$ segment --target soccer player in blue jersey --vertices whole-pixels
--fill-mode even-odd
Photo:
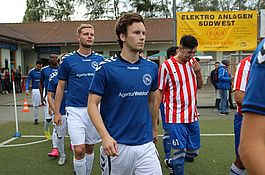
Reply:
[[[40,84],[39,88],[41,96],[41,102],[44,107],[44,117],[45,115],[44,124],[44,130],[46,138],[50,140],[51,138],[51,136],[49,130],[49,126],[52,122],[52,116],[49,111],[49,106],[47,102],[47,90],[49,79],[50,74],[57,71],[58,69],[58,57],[56,53],[51,53],[49,61],[50,65],[46,66],[41,69],[41,75]],[[57,147],[55,143],[54,146],[55,149]],[[53,142],[54,144],[54,141]]]
[[[44,124],[44,129],[45,137],[49,140],[51,139],[51,135],[49,129],[50,124],[52,124],[52,112],[47,101],[47,91],[49,80],[50,75],[54,72],[57,72],[58,70],[58,57],[56,53],[51,53],[49,61],[50,64],[49,65],[42,68],[41,73],[40,85],[39,88],[42,99],[41,101],[43,106],[44,106],[44,117],[45,115]],[[58,149],[58,144],[57,146],[58,139],[55,133],[55,129],[53,127],[52,138],[52,151],[48,153],[48,156],[51,157],[57,157],[59,156]]]
[[[69,135],[74,148],[74,167],[77,175],[88,175],[91,173],[93,164],[94,156],[94,144],[95,144],[101,141],[100,137],[98,134],[87,113],[87,105],[88,93],[91,82],[94,75],[95,70],[100,62],[104,60],[102,56],[96,53],[92,52],[92,46],[94,42],[95,38],[94,29],[92,25],[88,24],[81,24],[77,29],[77,38],[79,42],[79,49],[65,56],[59,68],[58,73],[58,79],[59,79],[56,92],[55,103],[55,117],[54,122],[59,126],[61,122],[61,115],[59,111],[61,103],[63,96],[63,92],[66,85],[67,85],[67,96],[66,109],[67,113],[68,129]]]
[[[265,155],[264,157],[265,150],[265,88],[264,90],[265,84],[264,78],[265,76],[265,39],[263,39],[254,52],[251,61],[251,67],[250,74],[243,102],[242,110],[244,114],[241,130],[240,146],[239,150],[241,161],[242,159],[243,164],[250,175],[254,174],[261,175],[265,174]]]
[[[58,162],[59,165],[63,165],[65,164],[66,156],[64,149],[64,137],[66,136],[66,132],[67,124],[65,107],[66,107],[65,103],[66,101],[66,96],[67,90],[65,89],[63,98],[62,103],[60,108],[60,112],[62,116],[62,125],[58,126],[55,126],[55,137],[57,137],[57,142],[58,150],[60,154],[60,158]],[[53,72],[50,76],[47,91],[47,97],[49,105],[53,112],[54,111],[55,111],[54,97],[55,97],[56,90],[58,83],[58,77],[57,79],[58,72]]]
[[[157,123],[158,105],[156,97],[157,89],[158,66],[154,63],[139,56],[139,51],[143,50],[146,36],[146,32],[144,22],[142,16],[136,13],[126,13],[118,21],[116,25],[116,33],[119,44],[122,50],[121,53],[101,63],[98,67],[91,85],[90,90],[88,104],[88,111],[92,121],[97,129],[102,139],[101,155],[100,157],[102,174],[106,175],[110,174],[115,175],[131,175],[135,174],[142,175],[161,175],[162,173],[160,164],[154,142],[157,142]],[[100,102],[100,113],[98,108]]]
[[[32,83],[32,100],[34,116],[34,125],[38,125],[38,109],[41,103],[41,98],[39,90],[39,86],[41,74],[42,61],[38,60],[37,59],[35,68],[31,69],[28,74],[28,76],[26,82],[26,95],[29,95],[29,86],[31,81]]]

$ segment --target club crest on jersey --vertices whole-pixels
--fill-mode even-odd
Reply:
[[[91,65],[95,70],[98,66],[98,62],[94,61],[91,63]]]
[[[151,84],[152,80],[151,76],[149,74],[145,74],[143,77],[143,83],[148,86]]]

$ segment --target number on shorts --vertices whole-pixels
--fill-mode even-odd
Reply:
[[[175,146],[179,145],[179,143],[178,139],[173,139],[172,141],[172,145]]]

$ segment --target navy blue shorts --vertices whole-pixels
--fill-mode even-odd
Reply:
[[[197,120],[196,122],[190,123],[173,123],[175,124],[169,123],[167,125],[169,130],[171,143],[173,149],[181,149],[198,150],[200,147],[200,130],[199,123]]]
[[[238,113],[236,113],[234,117],[234,126],[235,142],[235,152],[237,156],[239,156],[238,149],[240,141],[240,135],[242,122],[243,116]]]

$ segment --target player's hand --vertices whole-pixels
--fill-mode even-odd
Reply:
[[[102,139],[102,145],[103,149],[108,156],[118,156],[118,146],[116,140],[115,140],[110,136],[105,137],[107,138]]]
[[[45,98],[41,98],[41,102],[42,106],[46,106],[46,102]]]
[[[26,90],[25,92],[28,97],[29,95],[29,90]]]
[[[54,116],[54,123],[58,126],[62,125],[62,117],[60,113],[55,113]]]
[[[53,114],[53,112],[51,108],[50,109],[49,107],[48,112],[51,117]]]
[[[196,73],[200,73],[200,69],[201,70],[199,62],[195,60],[193,60],[192,67],[196,75],[198,74]]]

